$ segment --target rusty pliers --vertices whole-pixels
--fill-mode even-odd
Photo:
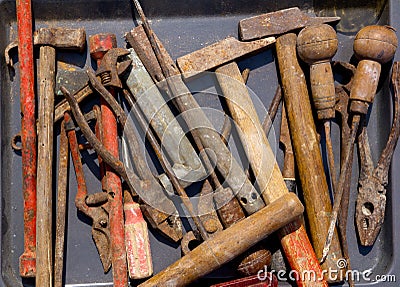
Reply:
[[[358,145],[361,163],[360,172],[358,194],[356,205],[356,223],[361,245],[366,246],[372,246],[378,235],[384,220],[386,200],[386,191],[388,180],[389,169],[392,158],[400,132],[400,117],[399,113],[400,101],[399,97],[400,79],[400,62],[395,62],[393,66],[392,76],[393,94],[393,106],[394,110],[393,121],[388,140],[385,147],[380,156],[377,166],[374,169],[367,133],[366,126],[363,127],[358,140]]]
[[[111,266],[110,238],[108,210],[108,195],[104,192],[99,192],[94,194],[88,195],[81,159],[79,152],[79,148],[75,130],[75,125],[68,112],[64,114],[65,127],[68,137],[71,153],[77,181],[77,193],[75,199],[75,204],[78,209],[87,216],[92,219],[92,236],[99,254],[103,266],[104,272],[108,272]]]

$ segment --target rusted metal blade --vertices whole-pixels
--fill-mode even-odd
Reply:
[[[200,73],[214,68],[244,56],[261,50],[275,43],[275,38],[271,37],[250,42],[242,42],[233,37],[229,37],[225,39],[181,57],[177,59],[177,65],[185,78],[191,77]]]
[[[306,26],[325,23],[333,23],[339,21],[341,17],[312,17],[301,11],[298,7],[290,8],[268,13],[259,15],[249,18],[244,19],[239,22],[239,31],[240,39],[244,41],[259,39],[264,37],[283,34]]]

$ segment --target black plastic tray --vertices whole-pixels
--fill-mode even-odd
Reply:
[[[335,2],[284,0],[280,1],[206,0],[176,0],[172,1],[150,0],[143,3],[144,8],[152,22],[152,26],[174,59],[231,35],[237,37],[238,20],[249,16],[295,6],[311,13],[324,14],[324,9]],[[11,149],[10,142],[13,135],[20,130],[19,83],[18,61],[15,66],[16,72],[12,80],[4,60],[4,49],[8,43],[16,38],[15,1],[0,1],[1,107],[1,151],[0,155],[1,169],[1,212],[2,216],[1,229],[1,286],[32,286],[34,281],[30,280],[22,281],[18,271],[18,259],[23,250],[23,217],[21,183],[21,157]],[[119,47],[126,47],[122,35],[137,25],[131,1],[110,0],[81,1],[41,0],[33,2],[35,27],[56,26],[85,27],[87,35],[103,32],[111,32],[117,35]],[[354,220],[354,204],[358,174],[358,160],[354,159],[352,190],[348,226],[348,237],[353,269],[361,271],[372,269],[371,279],[378,275],[395,275],[400,281],[400,251],[398,245],[400,234],[400,226],[395,219],[400,217],[400,197],[395,195],[400,184],[400,177],[394,175],[400,168],[400,151],[396,150],[394,157],[389,185],[385,224],[373,248],[361,248],[357,243]],[[70,168],[70,197],[68,209],[68,229],[66,239],[66,250],[65,277],[67,286],[112,286],[111,272],[104,275],[99,258],[91,237],[91,227],[85,219],[78,216],[72,198],[76,192],[75,176]],[[240,69],[250,68],[251,72],[248,85],[261,99],[266,107],[268,107],[278,83],[272,49],[239,62]],[[385,144],[391,123],[391,105],[388,86],[388,72],[372,109],[368,129],[374,159],[376,160]],[[400,28],[400,16],[395,12],[400,10],[400,1],[391,0],[375,12],[374,4],[356,1],[350,1],[337,5],[347,11],[351,8],[353,19],[347,20],[358,25],[375,23],[392,25],[396,28]],[[180,248],[172,245],[151,231],[151,241],[155,274],[180,257]],[[339,33],[339,50],[334,60],[350,61],[352,55],[352,43],[357,27],[347,28],[343,26],[347,30]],[[89,55],[72,55],[65,53],[58,53],[59,62],[74,63],[78,72],[86,65],[92,65]],[[86,164],[84,168],[90,191],[98,191],[100,187],[97,180],[94,165]],[[334,124],[334,146],[339,147],[339,128]],[[385,282],[376,286],[399,286],[394,282]],[[361,281],[356,286],[370,286],[373,282]],[[85,158],[94,163],[95,156],[89,152]],[[226,277],[227,273],[221,271],[214,273],[216,277]],[[282,164],[282,153],[277,151],[278,162]],[[278,131],[280,121],[276,119],[274,126]],[[378,14],[378,20],[372,17],[374,13]],[[399,52],[394,60],[400,59]]]

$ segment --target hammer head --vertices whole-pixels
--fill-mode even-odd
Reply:
[[[56,28],[41,28],[34,33],[34,45],[47,45],[55,47],[53,48],[72,50],[76,50],[80,52],[84,50],[86,43],[86,34],[84,28],[73,29],[61,27]]]

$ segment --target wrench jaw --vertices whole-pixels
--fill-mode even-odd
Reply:
[[[357,229],[359,236],[361,246],[372,246],[374,243],[379,233],[384,220],[386,201],[386,189],[376,178],[370,178],[360,182],[356,204],[356,221]]]
[[[101,63],[96,72],[96,76],[100,76],[103,86],[110,86],[120,88],[122,88],[122,84],[118,76],[118,70],[116,64],[120,58],[126,56],[130,54],[129,50],[121,48],[113,48],[108,51],[104,56]],[[125,63],[123,67],[128,68],[130,66]]]

